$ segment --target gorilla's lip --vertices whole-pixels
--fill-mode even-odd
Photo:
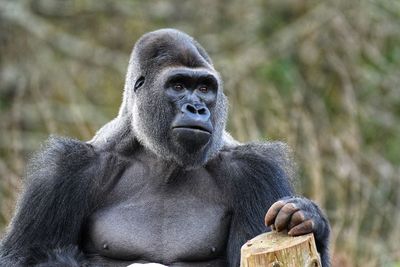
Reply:
[[[171,129],[175,129],[173,130],[177,129],[188,130],[194,131],[198,131],[206,133],[211,134],[211,130],[205,128],[201,126],[195,125],[183,125],[181,126],[176,126]]]

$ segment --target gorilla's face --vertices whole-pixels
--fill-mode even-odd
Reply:
[[[172,140],[175,144],[190,153],[195,152],[200,150],[210,142],[214,129],[211,119],[211,112],[217,100],[218,84],[217,80],[214,75],[205,69],[194,70],[189,68],[178,68],[168,71],[165,76],[166,78],[163,88],[168,100],[169,104],[173,106],[175,110],[173,120],[170,127]]]
[[[226,99],[222,91],[222,85],[217,72],[213,68],[210,60],[202,48],[190,37],[180,32],[172,30],[162,30],[145,35],[139,40],[134,49],[133,59],[136,69],[131,73],[135,75],[135,86],[133,86],[133,127],[136,136],[143,145],[165,159],[172,160],[185,167],[191,168],[205,164],[222,147],[222,133],[225,127],[226,111]]]

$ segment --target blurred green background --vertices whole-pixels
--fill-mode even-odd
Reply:
[[[317,1],[313,0],[231,0],[173,1],[50,0],[22,1],[0,0],[0,233],[4,231],[14,210],[16,195],[20,192],[27,159],[50,134],[64,135],[86,140],[90,139],[97,129],[117,114],[120,101],[129,54],[134,43],[145,32],[165,27],[177,28],[195,37],[208,51],[225,82],[225,91],[230,101],[229,131],[239,141],[258,140],[284,140],[293,148],[299,169],[298,192],[317,201],[326,210],[332,225],[331,249],[335,266],[400,266],[400,26],[400,0],[361,1],[357,0]]]

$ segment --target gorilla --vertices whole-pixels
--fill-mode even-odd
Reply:
[[[30,162],[27,168],[25,189],[19,200],[15,214],[0,244],[0,266],[72,267],[79,266],[123,266],[155,263],[170,266],[240,266],[240,247],[248,240],[261,233],[275,229],[293,236],[314,233],[323,266],[329,266],[328,242],[330,230],[328,220],[317,205],[304,197],[296,196],[292,187],[293,165],[286,145],[279,142],[261,142],[239,143],[226,132],[227,102],[220,76],[203,47],[187,34],[173,29],[163,29],[145,34],[136,43],[130,58],[121,106],[117,117],[102,127],[90,141],[84,142],[68,138],[51,137]]]

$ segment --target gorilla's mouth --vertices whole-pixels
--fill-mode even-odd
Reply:
[[[201,126],[195,125],[187,125],[183,126],[177,126],[173,127],[173,130],[186,130],[195,132],[199,132],[206,133],[212,135],[211,130]]]
[[[203,147],[210,142],[212,134],[212,130],[205,127],[201,125],[176,125],[172,128],[174,140],[182,147],[189,153],[197,152]]]

